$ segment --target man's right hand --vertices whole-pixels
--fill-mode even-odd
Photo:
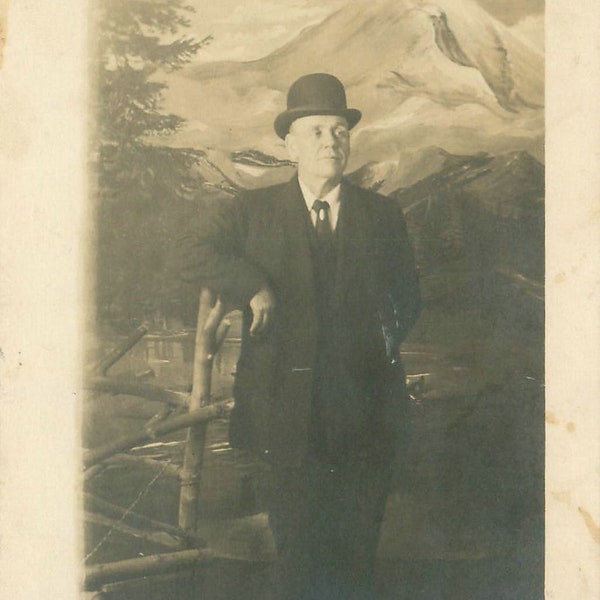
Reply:
[[[253,318],[250,328],[250,335],[255,336],[260,335],[266,331],[273,318],[273,315],[276,304],[275,296],[269,288],[265,287],[257,292],[250,301],[249,305],[252,311]]]

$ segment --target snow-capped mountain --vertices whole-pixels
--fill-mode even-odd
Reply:
[[[506,27],[471,0],[435,0],[351,0],[321,22],[302,31],[294,40],[264,58],[249,62],[223,62],[198,65],[170,76],[166,108],[189,119],[185,128],[169,140],[169,144],[219,149],[228,165],[219,164],[240,185],[262,185],[265,177],[270,181],[288,177],[289,167],[279,168],[277,161],[287,158],[283,144],[272,131],[273,118],[285,107],[285,94],[291,82],[304,73],[322,71],[334,73],[346,84],[349,105],[362,109],[364,119],[355,127],[350,171],[367,167],[386,171],[386,179],[406,184],[401,178],[411,170],[405,166],[422,160],[435,146],[454,154],[492,153],[526,150],[541,160],[543,153],[543,54],[531,37],[524,36],[518,27]],[[250,151],[275,158],[253,164],[232,160],[231,154]]]

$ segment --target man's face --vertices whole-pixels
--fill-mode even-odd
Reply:
[[[285,140],[291,159],[297,162],[299,175],[302,176],[337,182],[340,180],[347,163],[350,152],[350,146],[348,124],[344,117],[332,115],[313,115],[296,119],[292,124]]]

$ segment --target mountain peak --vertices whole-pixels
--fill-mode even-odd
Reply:
[[[385,193],[391,180],[395,186],[412,182],[439,168],[439,153],[432,157],[434,168],[427,168],[421,160],[431,146],[443,147],[455,155],[473,155],[482,150],[495,155],[508,149],[539,147],[543,132],[543,65],[541,57],[472,1],[438,0],[434,3],[415,0],[348,0],[344,6],[318,23],[308,27],[274,53],[252,62],[209,63],[171,75],[166,109],[187,119],[189,124],[168,141],[173,145],[220,148],[231,159],[232,154],[250,149],[283,161],[286,157],[285,145],[273,134],[273,120],[285,106],[286,91],[294,79],[309,72],[332,72],[344,82],[349,105],[359,108],[364,116],[352,133],[351,172],[370,162],[396,161],[398,175],[386,176]],[[259,166],[253,156],[253,164],[237,164],[253,175]]]

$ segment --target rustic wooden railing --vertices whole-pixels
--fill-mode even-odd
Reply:
[[[97,392],[131,395],[149,400],[163,402],[166,407],[146,423],[139,430],[99,447],[85,451],[83,458],[84,478],[91,478],[108,464],[136,462],[159,470],[159,474],[176,475],[181,479],[178,526],[158,522],[88,494],[85,499],[87,519],[151,541],[158,539],[169,540],[167,546],[172,552],[102,564],[86,565],[85,589],[96,590],[105,584],[152,575],[161,575],[219,561],[240,560],[215,555],[196,534],[202,466],[207,424],[212,420],[226,415],[233,405],[233,400],[211,403],[211,376],[214,359],[226,336],[230,324],[224,318],[227,309],[212,291],[203,289],[200,296],[194,355],[192,391],[188,394],[147,383],[111,379],[107,374],[110,368],[143,338],[149,329],[142,325],[121,345],[102,358],[91,370],[86,380],[86,387]],[[181,429],[188,429],[182,468],[178,469],[172,465],[123,453],[136,446]],[[134,523],[125,525],[123,520],[125,515]],[[174,410],[181,413],[172,417]]]

